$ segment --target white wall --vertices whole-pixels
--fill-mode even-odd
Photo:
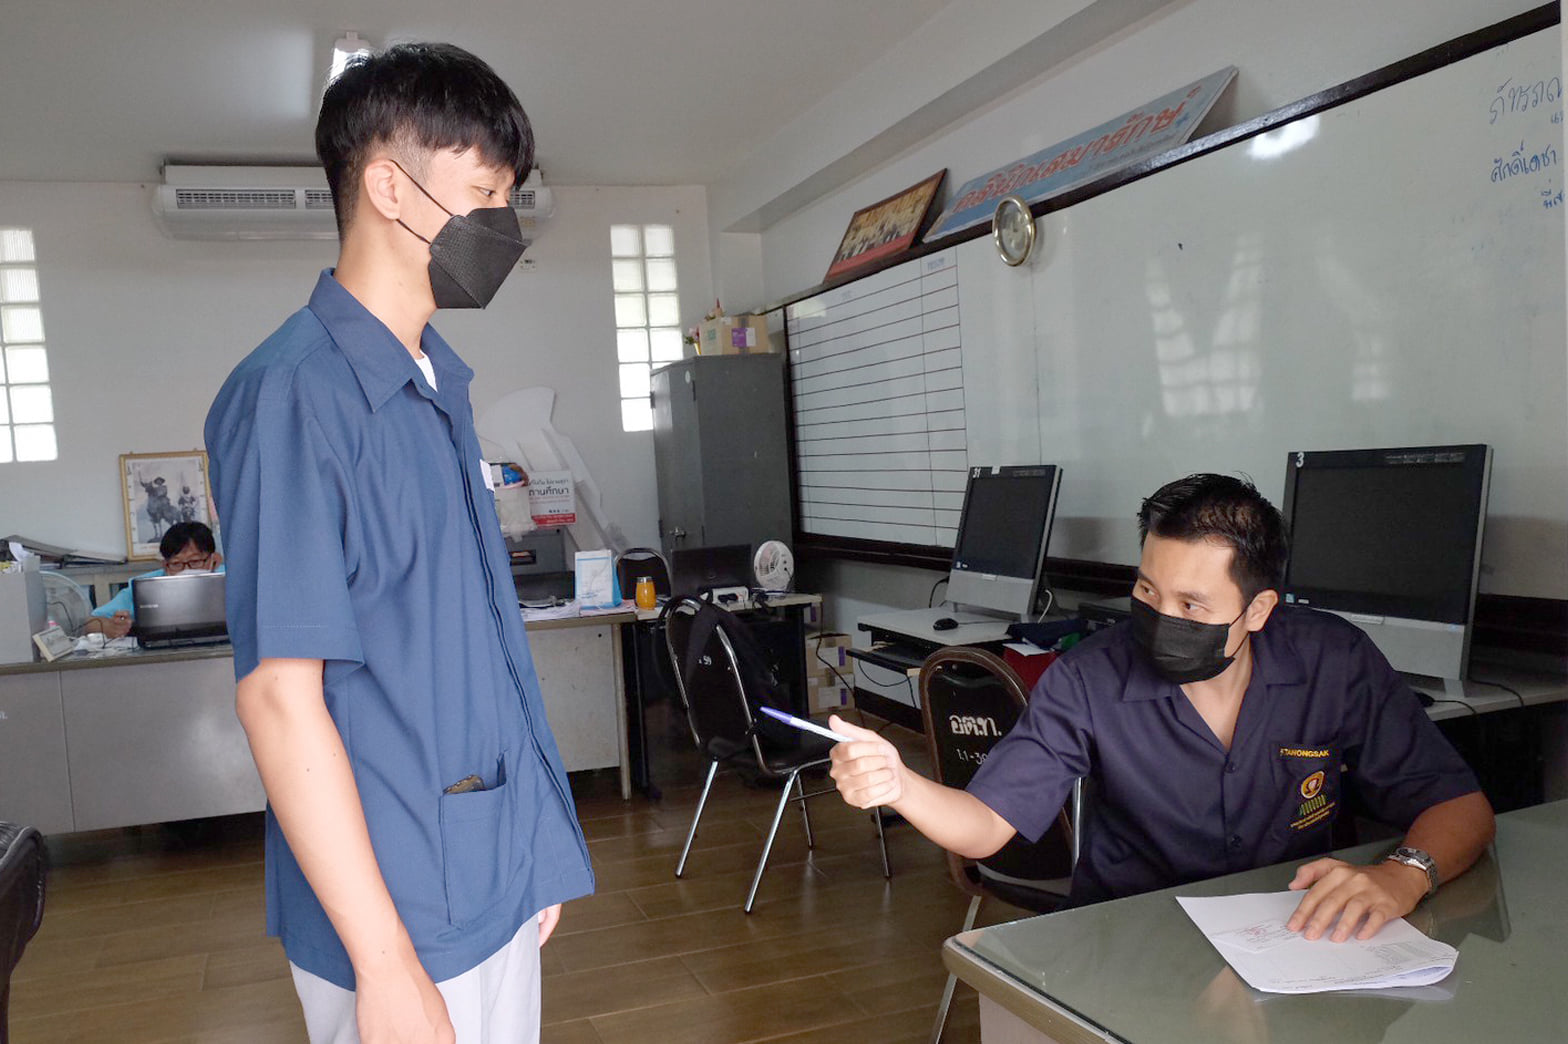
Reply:
[[[1232,63],[1240,68],[1238,80],[1211,120],[1231,125],[1536,6],[1532,0],[1332,0],[1307,5],[1283,0],[1176,0],[1071,61],[1059,63],[1034,80],[961,119],[850,184],[771,225],[762,234],[763,279],[767,298],[775,301],[818,283],[850,216],[861,206],[904,188],[940,168],[948,168],[948,188],[1117,115],[1175,87]],[[870,565],[813,569],[824,580],[828,621],[840,630],[852,630],[854,616],[888,607],[905,608],[924,603],[914,595],[920,578]],[[887,102],[862,80],[854,84],[861,97],[829,97],[816,111],[852,111],[860,104],[879,110]],[[792,126],[791,134],[807,148],[812,140],[828,143],[814,161],[823,170],[840,161],[830,127],[814,136]],[[972,17],[969,25],[1006,33],[1006,20]],[[725,186],[725,200],[745,197],[744,187]],[[939,41],[927,40],[927,53],[942,54]],[[964,0],[966,8],[985,6],[977,0]],[[1000,12],[1008,0],[989,0]]]
[[[118,454],[200,448],[204,416],[217,389],[233,365],[306,301],[320,269],[333,264],[336,245],[329,243],[202,243],[165,239],[152,218],[145,185],[0,182],[0,225],[28,227],[35,233],[60,456],[56,462],[0,465],[0,534],[17,532],[52,543],[124,554],[124,526],[117,474]],[[621,433],[608,253],[610,224],[668,222],[675,228],[684,316],[694,319],[713,297],[704,191],[700,188],[558,188],[557,211],[528,252],[537,269],[514,274],[485,312],[439,314],[435,324],[476,371],[471,395],[477,412],[520,386],[545,385],[557,389],[555,426],[574,440],[600,486],[608,513],[634,543],[655,543],[657,514],[651,435]]]

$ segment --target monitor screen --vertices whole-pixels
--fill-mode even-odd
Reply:
[[[993,473],[984,468],[971,469],[952,565],[954,571],[968,571],[1033,580],[1041,563],[1043,542],[1051,518],[1055,489],[1055,467],[1046,466],[1008,469]]]
[[[1461,624],[1468,624],[1485,492],[1485,446],[1459,446],[1294,454],[1287,470],[1285,508],[1290,527],[1291,549],[1284,592],[1287,601],[1344,611]]]

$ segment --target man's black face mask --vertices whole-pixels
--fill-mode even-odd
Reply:
[[[1235,620],[1228,624],[1208,624],[1160,613],[1147,603],[1134,596],[1131,600],[1133,635],[1136,643],[1144,652],[1156,673],[1164,679],[1175,684],[1205,681],[1219,676],[1235,658],[1225,653],[1229,631]]]
[[[434,301],[438,309],[487,307],[525,250],[518,219],[510,206],[476,208],[465,215],[454,214],[433,197],[412,175],[407,175],[412,183],[450,217],[433,239],[425,239],[399,219],[397,223],[430,246],[429,274]]]

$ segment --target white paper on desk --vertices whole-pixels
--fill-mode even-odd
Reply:
[[[1267,992],[1299,994],[1330,991],[1428,985],[1444,978],[1452,971],[1459,952],[1447,944],[1428,938],[1402,918],[1386,923],[1372,939],[1333,942],[1326,935],[1311,941],[1284,926],[1303,898],[1299,891],[1215,897],[1176,897],[1179,904],[1237,974],[1253,988]]]

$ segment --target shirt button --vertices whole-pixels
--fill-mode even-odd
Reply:
[[[1235,851],[1240,849],[1242,845],[1242,838],[1238,835],[1234,835],[1229,838],[1228,846],[1230,850]]]
[[[1227,773],[1234,773],[1239,770],[1239,766],[1233,761],[1226,762],[1225,771]]]

